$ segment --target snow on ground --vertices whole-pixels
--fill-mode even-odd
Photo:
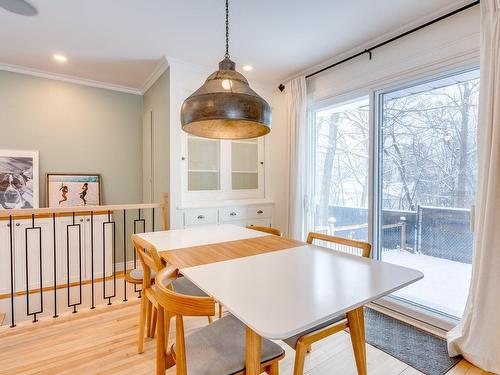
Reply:
[[[413,254],[406,251],[396,250],[388,250],[383,252],[382,260],[388,262],[419,270],[425,274],[423,279],[400,290],[394,293],[394,295],[443,312],[458,317],[462,316],[467,297],[471,274],[471,265],[453,261],[420,254]]]

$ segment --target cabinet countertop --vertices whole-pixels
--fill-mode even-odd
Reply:
[[[215,201],[203,202],[194,202],[186,203],[180,206],[176,206],[177,210],[197,209],[204,208],[215,208],[231,206],[244,206],[267,205],[273,205],[274,201],[271,199],[264,198],[262,199],[250,199],[228,200]]]

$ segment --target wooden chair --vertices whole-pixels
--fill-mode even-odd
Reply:
[[[309,244],[313,244],[313,240],[317,240],[325,243],[324,244],[320,243],[320,245],[339,251],[352,254],[359,255],[366,258],[370,257],[371,251],[371,245],[365,242],[347,239],[341,237],[331,236],[319,233],[309,232],[306,242]]]
[[[158,303],[155,291],[155,286],[152,282],[153,276],[165,267],[156,249],[148,243],[144,241],[138,236],[134,234],[132,237],[135,249],[142,266],[143,277],[142,282],[142,295],[140,313],[139,333],[138,344],[138,353],[143,353],[144,349],[144,340],[145,330],[148,337],[154,337],[157,319],[157,313]],[[207,296],[204,292],[187,279],[183,277],[176,279],[172,284],[173,288],[181,293],[192,296]],[[213,319],[213,314],[207,316],[210,324]],[[162,325],[169,325],[168,321]]]
[[[357,310],[334,318],[329,321],[324,323],[284,340],[284,342],[296,350],[294,369],[293,375],[302,375],[304,370],[305,356],[311,349],[312,344],[345,329],[349,327],[349,321],[354,321],[352,319],[363,320],[362,308]],[[307,239],[307,243],[311,245],[315,239],[325,243],[327,247],[334,250],[363,256],[369,258],[371,251],[371,246],[369,243],[315,233],[309,232]],[[359,374],[365,374],[366,370],[363,363],[356,363]],[[358,345],[355,337],[351,336],[352,345]]]
[[[176,375],[193,375],[212,374],[223,375],[236,374],[243,375],[245,371],[246,345],[246,326],[233,316],[229,315],[195,331],[186,336],[184,329],[184,316],[198,316],[213,315],[215,311],[214,299],[210,297],[196,297],[179,294],[170,287],[178,275],[176,269],[168,266],[157,274],[155,283],[158,303],[157,367],[157,374],[165,375],[165,369],[176,365]],[[271,375],[278,375],[278,361],[284,358],[284,351],[279,345],[263,338],[261,354],[261,371]],[[170,317],[175,317],[176,324],[175,337],[175,342],[168,351],[169,326],[163,326],[163,322],[170,321]]]
[[[246,228],[254,230],[271,234],[278,236],[282,236],[282,233],[279,229],[270,227],[254,225],[250,225]]]

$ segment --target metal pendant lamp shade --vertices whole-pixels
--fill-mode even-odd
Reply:
[[[269,133],[271,124],[271,109],[268,103],[254,91],[250,87],[245,77],[235,70],[235,63],[230,60],[228,50],[228,5],[226,0],[226,56],[219,64],[219,70],[210,75],[202,86],[184,101],[181,110],[181,122],[183,130],[189,133],[200,137],[222,139],[242,139],[259,137]]]

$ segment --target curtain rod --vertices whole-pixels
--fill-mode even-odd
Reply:
[[[306,79],[314,76],[339,65],[363,55],[368,54],[370,61],[372,58],[372,51],[376,49],[386,45],[392,42],[422,29],[426,27],[434,24],[440,21],[455,15],[472,7],[480,4],[480,0],[476,0],[464,6],[434,19],[400,34],[357,53],[339,61],[314,72],[306,75]],[[280,84],[278,88],[279,88],[282,92],[285,88],[284,84]]]

